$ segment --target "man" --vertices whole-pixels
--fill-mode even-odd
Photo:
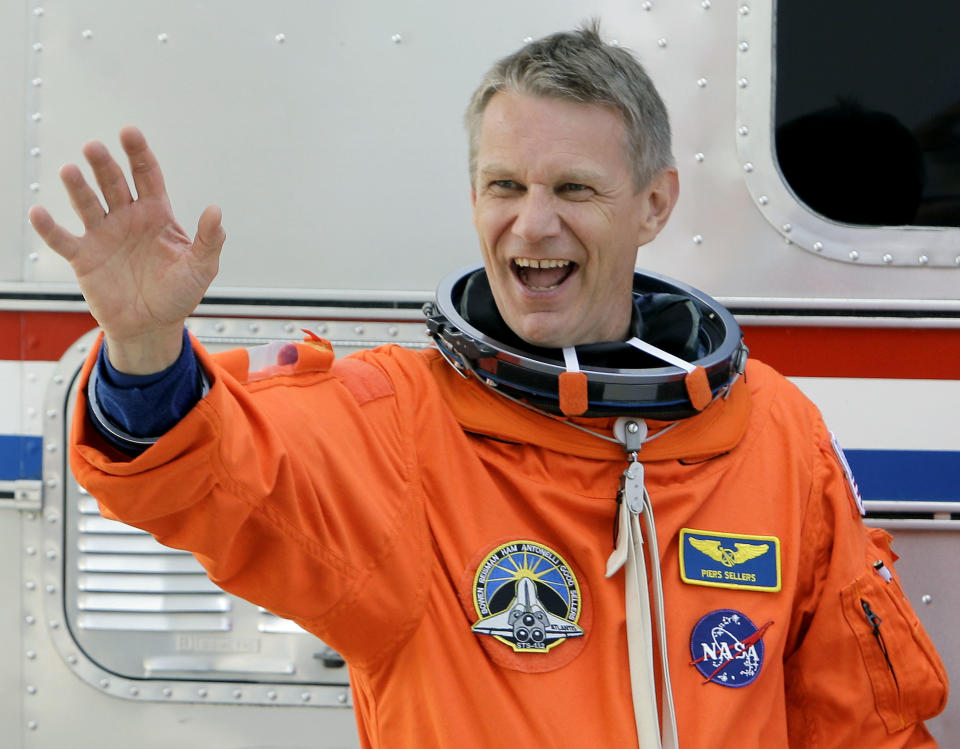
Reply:
[[[101,501],[104,513],[150,530],[164,543],[194,551],[216,583],[299,623],[342,653],[349,663],[363,746],[478,747],[521,745],[627,747],[933,747],[923,723],[946,703],[946,674],[893,574],[888,535],[863,528],[851,483],[818,413],[790,384],[757,362],[745,367],[735,322],[713,302],[674,282],[637,275],[644,292],[633,296],[635,251],[661,231],[678,196],[665,110],[646,74],[625,50],[605,45],[594,28],[539,39],[496,64],[474,96],[466,117],[471,140],[471,193],[485,267],[444,284],[429,322],[439,348],[425,353],[390,347],[337,361],[323,340],[213,357],[185,336],[183,324],[214,277],[224,236],[217,208],[204,211],[193,242],[173,220],[157,163],[136,129],[120,133],[139,196],[134,200],[118,166],[100,143],[85,146],[107,209],[73,166],[61,175],[87,233],[73,238],[37,207],[30,216],[40,235],[70,262],[104,334],[104,347],[87,362],[70,456],[79,481]]]

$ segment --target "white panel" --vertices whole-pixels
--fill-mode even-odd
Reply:
[[[3,116],[0,122],[0,281],[16,281],[22,278],[22,255],[19,250],[23,246],[27,230],[25,215],[26,208],[24,195],[27,191],[28,180],[25,172],[27,159],[25,102],[26,98],[28,51],[28,3],[24,0],[0,0],[0,83],[0,99],[3,103]]]
[[[960,432],[955,424],[960,410],[960,380],[925,380],[791,377],[792,381],[818,405],[829,428],[834,431],[844,449],[928,450],[960,450]]]
[[[21,434],[21,363],[17,361],[0,361],[0,392],[3,396],[0,400],[0,434]]]
[[[22,433],[38,437],[43,431],[43,420],[46,416],[43,407],[47,387],[57,365],[55,362],[36,361],[23,361],[22,366],[22,399],[19,405],[23,412],[22,421]]]
[[[638,0],[490,2],[478,4],[395,2],[203,2],[129,3],[116,0],[50,4],[34,32],[45,48],[37,58],[45,81],[37,101],[43,120],[28,127],[44,149],[38,165],[39,197],[64,219],[70,212],[55,175],[61,162],[77,159],[82,141],[96,137],[112,143],[121,124],[142,124],[166,167],[174,205],[183,224],[191,229],[206,203],[221,203],[229,236],[217,288],[253,296],[268,287],[315,298],[345,290],[375,290],[385,296],[431,292],[439,278],[478,255],[469,216],[465,139],[460,120],[469,94],[493,59],[518,47],[524,38],[571,27],[591,14],[601,15],[608,37],[637,51],[657,82],[673,115],[682,186],[680,203],[661,239],[641,251],[639,263],[732,300],[827,299],[846,307],[861,299],[934,301],[941,308],[956,309],[957,268],[866,267],[829,262],[789,244],[763,216],[748,192],[738,147],[738,58],[769,55],[767,15],[755,13],[738,27],[740,2],[653,2],[647,11]],[[67,266],[31,236],[23,252],[38,251],[29,280],[73,283]],[[737,49],[742,34],[752,35],[748,53]],[[750,122],[754,134],[770,124]],[[751,86],[766,87],[768,80],[751,80]]]

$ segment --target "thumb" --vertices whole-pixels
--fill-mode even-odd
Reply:
[[[225,241],[226,235],[221,223],[222,217],[222,210],[217,206],[208,206],[203,212],[198,222],[198,229],[193,244],[192,250],[197,257],[202,260],[212,260],[218,256]]]

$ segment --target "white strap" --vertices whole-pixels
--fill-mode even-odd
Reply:
[[[689,373],[695,370],[696,366],[636,337],[627,340],[626,343],[669,364],[676,366]]]
[[[564,357],[565,367],[568,372],[576,373],[581,371],[579,365],[578,359],[575,348],[571,346],[562,348],[562,352]]]
[[[663,712],[662,726],[656,698],[656,684],[653,667],[653,633],[651,621],[650,599],[643,548],[643,532],[640,521],[640,514],[625,495],[621,498],[618,521],[619,525],[617,544],[607,563],[606,576],[610,577],[625,565],[625,599],[629,661],[636,727],[640,749],[678,749],[675,712],[669,675],[669,663],[666,645],[662,585],[651,501],[643,483],[642,464],[633,462],[627,474],[628,481],[636,486],[639,478],[639,491],[642,495],[642,511],[646,516],[657,625],[662,675]],[[630,494],[629,485],[625,494]]]

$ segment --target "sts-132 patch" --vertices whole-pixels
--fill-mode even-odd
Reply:
[[[517,653],[546,653],[569,638],[582,637],[585,631],[578,625],[581,609],[581,597],[579,583],[571,568],[559,554],[545,545],[527,540],[519,540],[500,545],[483,558],[477,569],[473,584],[473,602],[479,619],[471,628],[474,633],[491,636],[509,646]]]

